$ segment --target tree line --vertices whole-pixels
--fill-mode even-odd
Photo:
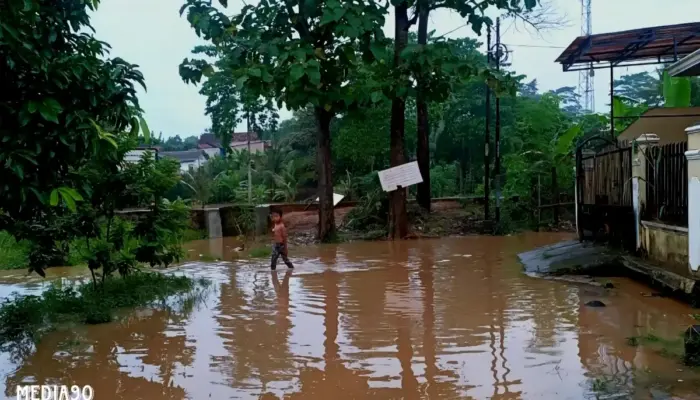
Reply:
[[[328,240],[335,236],[331,136],[331,121],[362,108],[388,106],[391,114],[388,132],[390,166],[397,166],[406,163],[406,103],[416,101],[417,157],[425,181],[419,188],[421,205],[430,206],[429,149],[429,126],[428,103],[445,101],[455,89],[477,76],[500,93],[514,90],[506,76],[500,76],[488,66],[467,57],[460,47],[461,42],[439,37],[428,37],[429,11],[439,8],[451,9],[466,19],[476,33],[493,23],[485,14],[486,8],[495,7],[515,16],[537,7],[537,0],[509,1],[396,0],[389,3],[370,1],[313,0],[301,2],[290,0],[264,0],[254,6],[246,5],[236,14],[230,17],[206,0],[187,0],[181,9],[197,34],[211,45],[196,48],[194,52],[217,58],[212,64],[204,58],[184,59],[179,72],[186,82],[200,82],[204,76],[228,87],[212,104],[227,102],[229,113],[216,113],[209,109],[215,124],[227,127],[221,134],[230,131],[231,124],[244,118],[250,125],[253,116],[270,114],[274,104],[296,111],[311,106],[316,133],[316,170],[319,199],[319,239]],[[390,238],[402,238],[408,234],[405,191],[390,191]],[[382,29],[393,7],[395,31],[393,39],[385,37]],[[419,27],[417,42],[409,42],[409,30],[416,23]],[[227,7],[227,1],[220,0],[222,6]]]

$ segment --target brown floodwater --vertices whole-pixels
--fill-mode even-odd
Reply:
[[[192,242],[189,247],[190,259],[212,258],[225,261],[189,261],[177,269],[179,273],[213,280],[211,291],[182,308],[126,311],[118,322],[56,331],[45,335],[32,354],[20,360],[12,353],[0,353],[1,392],[14,399],[16,384],[91,384],[97,399],[203,399],[247,398],[362,399],[366,398],[548,399],[624,398],[641,399],[700,399],[700,371],[685,368],[674,353],[681,333],[693,321],[691,308],[673,299],[643,296],[652,290],[625,278],[612,279],[615,290],[525,276],[515,255],[520,252],[571,237],[565,234],[530,233],[507,237],[470,237],[398,242],[365,242],[290,248],[290,255],[297,269],[269,272],[268,260],[242,260],[234,249],[240,245],[233,239]],[[41,290],[42,282],[34,277],[29,283],[23,272],[0,276],[0,296],[15,290]],[[626,337],[650,335],[660,338],[656,347],[644,341],[640,346],[630,346]],[[55,269],[49,275],[55,279],[70,279],[81,274],[79,270]],[[584,304],[592,299],[606,302],[606,308],[588,308]]]

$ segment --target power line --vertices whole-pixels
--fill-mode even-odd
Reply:
[[[506,44],[507,46],[514,47],[535,48],[546,48],[559,49],[563,49],[567,48],[565,46],[545,45],[537,45],[517,44]]]

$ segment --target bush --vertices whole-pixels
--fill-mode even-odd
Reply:
[[[16,295],[0,305],[0,344],[5,345],[13,341],[28,339],[35,341],[39,339],[43,333],[57,328],[61,323],[81,323],[94,324],[110,322],[116,310],[126,307],[147,306],[176,294],[192,291],[197,283],[188,277],[167,275],[159,273],[145,273],[139,272],[120,278],[107,279],[103,285],[96,290],[91,284],[85,283],[63,287],[54,284],[40,296],[30,295]]]
[[[31,244],[27,240],[16,241],[12,235],[5,231],[0,231],[0,269],[15,269],[26,268],[28,264],[28,256]]]
[[[430,173],[431,193],[433,197],[442,197],[455,196],[459,194],[458,180],[459,176],[456,163],[446,164],[436,165],[432,167]]]

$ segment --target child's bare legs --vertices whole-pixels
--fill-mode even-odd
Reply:
[[[271,260],[271,270],[275,270],[278,258],[281,256],[284,262],[288,268],[293,269],[294,267],[287,257],[286,250],[284,245],[280,243],[275,243],[273,246]]]

